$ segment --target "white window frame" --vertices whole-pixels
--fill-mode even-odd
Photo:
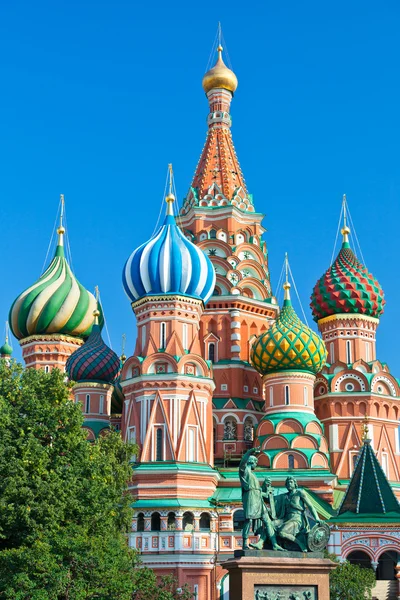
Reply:
[[[189,425],[187,429],[186,442],[186,458],[187,462],[198,462],[198,426]]]
[[[370,362],[371,358],[370,357],[370,351],[371,347],[370,346],[370,342],[365,342],[365,352],[366,362]]]
[[[308,407],[308,387],[306,386],[304,386],[303,392],[304,402],[304,406]]]
[[[335,342],[330,342],[329,349],[329,355],[330,363],[333,364],[335,360],[334,343]]]
[[[358,451],[354,451],[350,450],[349,453],[349,470],[350,478],[353,474],[355,465],[355,462],[353,466],[353,457],[357,457],[358,453]]]
[[[182,342],[184,350],[187,350],[188,348],[188,325],[187,323],[183,323],[182,330]]]
[[[284,396],[285,406],[290,405],[290,387],[289,385],[285,385],[284,388]]]
[[[382,469],[385,474],[388,479],[389,477],[389,457],[387,452],[381,452],[381,463]]]
[[[136,426],[131,426],[127,428],[127,441],[131,443],[136,444]],[[134,454],[130,457],[132,461],[135,462],[137,461],[137,456],[138,455]]]
[[[86,394],[85,401],[85,414],[89,414],[90,412],[90,405],[91,401],[90,394]]]
[[[104,414],[104,395],[100,395],[99,402],[99,414]]]
[[[163,441],[162,456],[163,456],[162,460],[165,460],[166,454],[166,428],[164,423],[160,423],[158,424],[153,424],[152,447],[152,461],[156,461],[157,459],[157,429],[161,428],[162,429]]]
[[[352,345],[351,340],[346,340],[346,362],[347,364],[351,364],[352,362]]]
[[[166,331],[167,327],[166,326],[166,322],[161,322],[160,325],[160,348],[166,349],[166,338],[167,336]]]
[[[269,389],[269,406],[272,407],[274,406],[274,392],[272,384]]]
[[[146,343],[146,335],[147,337],[146,325],[142,325],[141,330],[141,341],[142,351],[144,350]]]

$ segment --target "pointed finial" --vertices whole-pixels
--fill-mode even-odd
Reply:
[[[60,214],[60,224],[58,230],[57,228],[57,233],[59,237],[58,240],[58,244],[59,246],[63,246],[63,236],[65,232],[65,229],[63,225],[64,207],[64,202],[65,204],[64,198],[64,194],[60,194],[60,201],[61,205]]]
[[[290,300],[290,291],[291,285],[289,282],[289,269],[288,254],[286,251],[285,256],[285,282],[283,285],[283,287],[285,291],[284,296],[284,300]]]
[[[173,216],[173,204],[175,200],[175,197],[172,192],[173,180],[173,171],[172,164],[171,162],[168,166],[169,172],[169,192],[165,199],[167,203],[167,215],[169,215]]]
[[[369,423],[368,416],[366,415],[363,422],[361,430],[362,432],[361,439],[363,443],[368,443],[372,440],[371,439],[369,435]]]
[[[122,336],[121,353],[120,360],[122,363],[123,364],[126,360],[125,350],[126,342],[126,334],[124,333],[123,332]]]
[[[100,292],[99,294],[99,288],[96,284],[95,288],[96,308],[93,312],[94,320],[94,324],[97,325],[99,324],[99,320],[100,312],[98,307],[99,301]]]
[[[350,229],[347,224],[347,204],[346,193],[345,195],[344,193],[342,202],[343,206],[343,228],[341,229],[341,233],[343,237],[343,243],[349,243],[348,234],[349,236],[350,230]]]

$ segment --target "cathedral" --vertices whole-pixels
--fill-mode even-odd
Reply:
[[[314,504],[319,517],[331,525],[330,552],[375,570],[378,580],[397,586],[396,574],[400,575],[400,489],[399,382],[376,354],[376,335],[385,303],[383,290],[375,277],[361,264],[349,242],[349,229],[344,211],[341,251],[312,289],[310,308],[320,334],[315,333],[298,317],[292,304],[289,277],[284,278],[284,301],[280,307],[272,290],[262,216],[256,208],[241,170],[231,133],[231,105],[238,83],[235,73],[224,64],[222,46],[218,47],[216,64],[204,75],[202,83],[209,107],[206,140],[184,202],[179,208],[171,186],[165,198],[164,221],[154,235],[133,251],[122,268],[122,283],[138,325],[134,356],[119,356],[102,341],[103,312],[99,301],[75,278],[64,252],[64,224],[61,216],[54,258],[39,279],[24,290],[10,307],[9,327],[20,344],[26,367],[46,370],[61,368],[74,383],[72,392],[83,411],[88,440],[94,440],[112,427],[139,448],[132,458],[132,478],[129,485],[134,511],[129,544],[140,551],[143,562],[160,574],[174,572],[180,585],[189,584],[197,600],[229,600],[229,578],[221,564],[242,546],[243,515],[238,467],[242,455],[253,446],[261,447],[256,475],[262,480],[270,478],[277,494],[283,489],[287,475],[292,474]],[[8,338],[0,349],[1,358],[10,361],[11,349]]]

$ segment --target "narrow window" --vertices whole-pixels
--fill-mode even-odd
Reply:
[[[160,348],[165,349],[166,345],[166,323],[164,322],[163,321],[160,325]]]
[[[47,364],[44,368],[45,373],[49,373],[50,369],[48,365]]]
[[[208,360],[212,362],[213,364],[215,361],[215,345],[214,343],[210,343],[208,346]]]
[[[104,395],[100,395],[99,406],[99,414],[103,414],[104,412]]]
[[[335,360],[334,351],[334,342],[331,342],[329,348],[330,346],[330,363],[333,364]]]
[[[137,531],[139,532],[143,532],[145,527],[144,516],[144,514],[143,513],[139,513],[137,519]]]
[[[305,385],[304,388],[304,406],[308,406],[308,389]]]
[[[194,600],[198,600],[198,594],[199,588],[198,584],[194,584],[193,588],[193,592]]]
[[[289,454],[288,457],[288,468],[290,469],[294,469],[294,456],[291,454]]]
[[[269,406],[272,407],[273,405],[273,389],[272,385],[269,389]]]
[[[159,513],[157,512],[156,512],[151,515],[151,531],[160,531],[161,529],[161,518]]]
[[[188,462],[194,462],[195,460],[195,432],[194,428],[189,428],[188,431]]]
[[[141,341],[142,351],[144,350],[146,343],[146,325],[143,325],[141,329]]]
[[[188,348],[188,326],[185,322],[183,325],[182,338],[183,347],[186,351]]]
[[[351,347],[351,342],[352,341],[348,340],[346,342],[346,360],[347,364],[351,364],[352,360]]]
[[[287,384],[285,387],[285,405],[289,405],[290,403],[290,392],[289,387]]]
[[[163,433],[162,428],[158,428],[156,432],[156,461],[162,461],[163,459]]]
[[[382,468],[386,476],[388,477],[388,454],[386,453],[382,453]]]
[[[85,411],[86,414],[90,413],[90,396],[88,393],[86,396]]]
[[[366,362],[369,362],[370,360],[370,346],[369,342],[366,342],[365,344],[365,348]]]

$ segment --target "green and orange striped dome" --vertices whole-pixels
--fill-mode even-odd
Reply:
[[[17,339],[22,339],[32,335],[62,334],[85,339],[90,335],[93,324],[93,312],[97,306],[96,300],[93,295],[81,285],[72,272],[64,254],[63,239],[64,229],[62,225],[58,230],[59,238],[54,257],[47,269],[36,282],[18,296],[10,309],[9,321],[11,330]],[[100,322],[102,326],[104,320],[101,314]]]
[[[283,371],[305,371],[313,373],[319,372],[326,363],[327,353],[325,345],[322,339],[299,319],[291,303],[289,293],[290,283],[284,284],[285,292],[285,300],[279,317],[269,330],[257,338],[252,347],[251,354],[251,362],[257,371],[262,375]]]
[[[326,272],[317,282],[313,290],[310,304],[315,322],[331,315],[345,313],[366,315],[370,317],[379,318],[383,312],[385,303],[384,293],[379,283],[360,261],[356,257],[347,240],[348,229],[344,229],[344,241],[341,249],[336,259]]]

